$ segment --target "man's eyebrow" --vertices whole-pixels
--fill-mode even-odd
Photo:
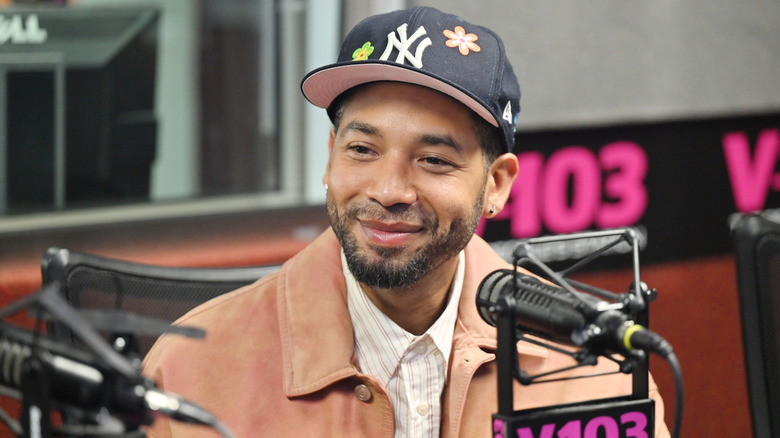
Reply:
[[[424,134],[419,137],[420,143],[431,145],[441,145],[449,147],[457,151],[462,151],[463,149],[462,145],[455,140],[452,136],[446,135]]]
[[[382,136],[376,127],[367,123],[357,121],[353,121],[345,126],[344,131],[357,131],[367,135],[377,136],[381,137]]]

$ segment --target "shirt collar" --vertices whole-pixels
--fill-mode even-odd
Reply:
[[[432,326],[422,336],[415,336],[402,328],[385,315],[372,303],[348,268],[345,257],[342,250],[342,268],[346,279],[348,307],[355,336],[355,349],[361,369],[364,373],[374,376],[386,384],[395,371],[402,357],[413,342],[430,337],[445,359],[445,366],[449,359],[452,347],[453,334],[458,314],[458,307],[463,286],[465,255],[462,250],[458,256],[458,264],[446,308]]]

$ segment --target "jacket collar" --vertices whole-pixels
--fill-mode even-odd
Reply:
[[[346,285],[342,272],[339,242],[330,228],[283,266],[277,278],[280,333],[282,342],[285,392],[290,398],[318,391],[335,382],[358,374],[353,347],[353,333],[347,306]],[[495,269],[511,266],[498,256],[483,239],[475,235],[466,249],[466,268],[458,318],[453,341],[453,349],[470,348],[478,355],[485,355],[483,361],[491,360],[496,347],[496,330],[484,322],[478,314],[475,303],[476,291],[482,279]],[[518,347],[519,353],[546,357],[546,349],[521,342]]]

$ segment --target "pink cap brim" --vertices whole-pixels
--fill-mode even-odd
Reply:
[[[355,86],[367,83],[381,81],[391,81],[415,84],[427,87],[436,90],[452,97],[465,105],[494,126],[500,126],[488,109],[472,97],[441,79],[436,78],[422,73],[395,65],[378,63],[358,62],[349,64],[326,67],[309,75],[301,85],[302,92],[311,103],[322,108],[327,108],[338,95]]]

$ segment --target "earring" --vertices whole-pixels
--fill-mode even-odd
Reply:
[[[496,210],[496,206],[494,204],[489,211],[489,214],[494,214]]]
[[[328,184],[326,183],[325,182],[324,187],[325,191],[329,190],[328,189]]]

